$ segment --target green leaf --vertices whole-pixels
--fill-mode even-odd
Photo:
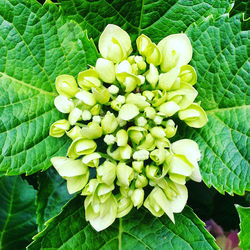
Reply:
[[[107,1],[103,0],[95,1],[69,0],[59,0],[64,15],[80,24],[82,28],[87,29],[90,36],[97,42],[100,35],[108,23],[113,23],[118,25],[127,31],[131,35],[133,42],[139,34],[143,33],[150,36],[153,41],[157,42],[169,34],[183,32],[193,23],[202,20],[203,17],[206,17],[212,14],[217,17],[226,12],[229,11],[232,6],[227,0],[217,0],[213,1],[207,0],[198,0],[194,1],[184,0],[172,0],[168,1],[162,0],[155,1],[151,0],[136,0],[128,1],[124,0],[120,1]]]
[[[36,228],[35,203],[36,191],[25,181],[19,176],[11,177],[0,177],[0,198],[1,202],[0,219],[0,250],[19,249],[24,249],[31,240],[31,237],[37,232]]]
[[[250,249],[250,240],[249,242],[250,236],[249,226],[250,224],[250,207],[244,207],[237,205],[236,204],[236,208],[239,214],[240,220],[240,230],[241,230],[239,234],[240,243],[240,247],[244,250]]]
[[[42,7],[37,1],[3,0],[0,3],[0,89],[1,96],[0,101],[0,146],[1,150],[0,161],[0,172],[10,175],[14,175],[23,173],[31,174],[39,170],[45,170],[51,165],[50,158],[55,155],[64,155],[69,142],[66,137],[59,139],[49,137],[49,128],[52,123],[62,117],[53,104],[56,93],[54,82],[56,77],[61,74],[70,74],[74,76],[87,67],[87,64],[94,64],[97,57],[97,52],[93,42],[88,39],[86,32],[83,31],[79,25],[72,21],[65,22],[57,7],[49,1]]]
[[[67,189],[66,185],[66,181],[60,176],[56,172],[52,166],[44,173],[39,174],[38,179],[38,190],[36,204],[37,202],[37,218],[38,228],[40,232],[44,227],[44,223],[51,218],[59,213],[61,209],[66,203],[68,201],[72,198],[72,195],[69,195]]]
[[[207,112],[209,121],[207,125],[201,129],[185,129],[183,136],[193,138],[199,145],[203,154],[202,160],[200,165],[204,182],[209,186],[213,185],[216,189],[222,193],[227,192],[231,194],[235,193],[240,195],[244,194],[245,190],[250,190],[249,148],[249,124],[250,114],[249,109],[250,97],[248,72],[250,71],[249,57],[247,47],[249,35],[249,31],[241,31],[241,15],[237,15],[230,18],[226,15],[218,19],[211,18],[198,25],[193,25],[188,29],[187,34],[191,39],[194,50],[193,59],[191,63],[196,69],[198,74],[198,82],[196,86],[199,93],[197,100],[202,101],[201,105]]]
[[[79,196],[70,201],[63,209],[61,213],[46,223],[47,227],[44,230],[34,237],[34,242],[27,248],[30,249],[81,249],[141,249],[218,249],[212,236],[208,233],[204,227],[204,223],[199,220],[190,208],[186,207],[182,214],[175,214],[176,222],[175,226],[166,216],[156,218],[144,209],[137,211],[134,208],[131,213],[123,218],[118,220],[107,229],[99,233],[92,229],[89,223],[85,221],[84,212],[84,198]]]
[[[235,0],[235,2],[233,8],[230,13],[232,15],[238,14],[239,13],[243,13],[241,12],[245,13],[245,16],[244,16],[247,20],[250,16],[250,2],[247,0]]]

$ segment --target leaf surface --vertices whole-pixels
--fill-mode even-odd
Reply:
[[[208,233],[204,227],[204,223],[200,221],[190,208],[186,207],[183,213],[175,215],[176,221],[175,225],[165,216],[157,219],[144,209],[140,209],[140,213],[134,209],[127,216],[118,220],[107,229],[99,233],[92,229],[89,223],[85,221],[84,212],[84,198],[79,196],[70,201],[63,209],[61,213],[46,223],[47,227],[44,230],[34,237],[34,241],[27,249],[104,249],[165,249],[218,249],[214,242],[213,237]]]
[[[66,21],[62,18],[58,9],[53,3],[46,3],[43,7],[37,1],[2,0],[0,4],[0,89],[1,96],[0,101],[0,146],[1,150],[0,159],[0,174],[15,175],[23,173],[31,174],[40,170],[45,170],[51,165],[50,158],[55,155],[64,155],[69,141],[64,137],[60,139],[56,139],[49,136],[49,127],[55,121],[63,117],[54,106],[54,99],[57,94],[55,88],[54,82],[56,77],[61,74],[70,74],[74,76],[87,67],[87,64],[92,64],[96,62],[97,52],[93,42],[88,39],[86,32],[83,31],[79,25],[72,21]]]
[[[249,228],[250,222],[250,207],[244,207],[237,205],[236,204],[236,208],[239,214],[240,220],[240,230],[241,230],[239,234],[240,243],[240,247],[244,250],[246,249],[246,250],[250,248],[250,240],[249,242],[250,234]]]
[[[0,250],[19,249],[24,249],[31,240],[32,236],[37,232],[35,212],[36,211],[35,204],[36,191],[25,181],[19,176],[9,177],[5,176],[0,178],[0,198],[1,202],[0,215]]]
[[[51,218],[59,213],[61,209],[69,200],[73,196],[68,194],[66,185],[66,181],[60,176],[59,176],[52,166],[44,173],[39,174],[38,179],[38,190],[36,202],[37,206],[37,220],[39,231],[41,231],[44,227],[44,223]]]

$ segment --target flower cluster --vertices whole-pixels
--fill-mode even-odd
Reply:
[[[100,36],[98,47],[102,57],[97,60],[95,67],[91,67],[87,70],[80,72],[76,81],[73,76],[65,75],[58,76],[56,80],[56,88],[59,94],[55,99],[55,106],[62,113],[69,114],[67,119],[57,121],[51,125],[50,135],[54,137],[60,137],[65,134],[73,140],[68,149],[67,157],[53,157],[51,161],[58,173],[67,180],[67,187],[70,194],[79,191],[85,196],[85,212],[86,218],[97,231],[103,230],[112,224],[116,218],[124,217],[134,207],[140,208],[143,204],[154,216],[158,217],[166,213],[174,223],[174,214],[182,211],[186,203],[188,195],[185,184],[187,180],[201,181],[201,177],[198,164],[200,153],[197,143],[188,139],[184,139],[172,142],[168,139],[175,136],[177,127],[173,119],[179,118],[191,127],[199,128],[205,125],[207,121],[207,115],[198,103],[193,103],[198,93],[193,86],[196,82],[197,78],[194,68],[188,64],[192,57],[192,46],[186,34],[176,34],[167,36],[156,45],[146,35],[140,35],[136,41],[138,51],[137,55],[131,55],[132,49],[130,36],[118,26],[109,24]]]

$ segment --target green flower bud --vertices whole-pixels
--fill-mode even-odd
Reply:
[[[128,129],[128,135],[132,142],[133,142],[138,145],[146,136],[147,131],[146,130],[145,128],[141,127],[140,127],[133,126]]]
[[[80,120],[80,119],[82,115],[82,111],[78,108],[74,108],[70,113],[68,117],[68,118],[70,125],[75,125],[78,120]]]
[[[155,88],[155,87],[157,83],[159,78],[159,74],[157,69],[151,62],[150,67],[146,74],[146,79],[150,84],[153,87],[151,88]]]
[[[110,97],[110,93],[109,93],[108,89],[102,86],[97,88],[92,88],[92,92],[94,97],[97,102],[101,104],[105,104],[109,102]]]
[[[154,97],[152,101],[153,102],[151,102],[154,107],[157,107],[164,103],[165,103],[168,98],[168,92],[165,91],[155,90],[151,92],[155,93],[154,94]]]
[[[116,183],[120,186],[129,186],[131,181],[133,180],[134,176],[133,169],[124,163],[120,162],[117,166],[117,175],[118,183]]]
[[[99,158],[100,160],[101,156],[99,153],[96,152],[85,156],[82,158],[82,162],[86,165],[90,167],[98,167],[99,163]]]
[[[166,136],[164,129],[161,127],[153,127],[150,131],[151,135],[156,138],[160,138],[160,139]]]
[[[150,154],[150,158],[158,165],[160,165],[164,162],[166,157],[166,153],[164,148],[161,148],[153,150]]]
[[[148,185],[148,181],[146,177],[143,175],[138,175],[136,180],[135,183],[135,187],[138,188],[142,188]]]
[[[152,44],[151,40],[145,35],[143,34],[139,36],[136,41],[137,47],[137,48],[139,52],[142,56],[147,56],[152,53],[152,48],[151,44]]]
[[[76,138],[82,137],[82,131],[80,127],[78,126],[74,126],[71,130],[67,131],[66,132],[66,133],[68,136],[69,137],[73,140],[78,139]]]
[[[101,110],[101,105],[99,104],[97,104],[91,108],[90,111],[93,116],[96,116],[100,114]]]
[[[129,104],[131,103],[127,104],[124,104],[121,108],[119,112],[119,118],[126,121],[132,120],[134,118],[139,114],[139,110],[137,106],[133,104]]]
[[[143,161],[134,161],[133,160],[132,165],[133,168],[136,172],[141,173],[144,166],[144,165]]]
[[[138,151],[135,151],[133,155],[133,159],[134,159],[138,161],[143,161],[148,159],[149,157],[149,152],[146,150],[144,149],[142,149]]]
[[[134,93],[130,93],[126,98],[126,103],[128,104],[132,104],[136,105],[139,109],[141,111],[143,111],[145,108],[150,106],[150,105],[146,100],[146,98],[139,93],[135,94]]]
[[[105,134],[104,141],[107,145],[111,145],[115,143],[116,141],[116,137],[111,134],[107,134],[106,136]]]
[[[109,93],[113,95],[117,94],[119,92],[119,88],[117,86],[113,85],[111,85],[108,89]]]
[[[67,180],[67,188],[69,193],[71,194],[76,192],[84,188],[84,187],[87,183],[89,176],[89,174],[88,167],[81,162],[81,160],[74,160],[64,157],[52,157],[51,161],[53,165],[59,174],[61,176]]]
[[[175,135],[177,130],[177,125],[176,127],[174,121],[170,119],[170,121],[169,119],[166,123],[166,127],[165,131],[166,135],[167,138],[171,138]]]
[[[161,124],[163,121],[163,117],[162,117],[158,115],[157,114],[154,118],[154,121],[156,125],[161,125]]]
[[[96,70],[98,73],[100,77],[104,82],[109,83],[113,83],[115,80],[115,67],[113,62],[109,60],[101,58],[98,58],[96,64]]]
[[[95,115],[95,117],[94,115],[92,119],[94,123],[95,122],[99,124],[101,123],[101,117],[99,115]]]
[[[118,111],[122,108],[121,107],[125,102],[125,97],[120,95],[118,97],[111,102],[111,106],[114,110]]]
[[[103,203],[111,196],[112,192],[113,189],[114,191],[114,184],[108,185],[104,183],[100,183],[97,188],[97,195],[101,203]]]
[[[166,72],[175,67],[185,65],[189,63],[192,57],[192,46],[189,39],[186,35],[187,34],[174,34],[168,36],[161,40],[157,46],[159,49],[162,56],[161,67],[162,72]]]
[[[140,116],[135,119],[135,123],[136,125],[141,127],[145,127],[146,123],[147,125],[147,120],[142,116]]]
[[[62,113],[70,113],[71,111],[74,107],[74,105],[73,101],[68,99],[67,97],[63,95],[60,95],[56,97],[54,101],[54,104],[58,111],[60,111]]]
[[[180,108],[174,101],[171,101],[164,103],[160,105],[158,109],[160,109],[158,110],[166,116],[166,117],[170,117],[174,115],[176,112],[180,110]]]
[[[130,198],[122,196],[120,196],[117,200],[118,205],[117,212],[117,216],[115,217],[119,218],[123,217],[129,213],[133,207],[133,204]]]
[[[89,69],[84,71],[78,74],[78,83],[80,87],[84,90],[89,90],[93,87],[97,87],[101,86],[101,82],[98,78],[99,76],[97,72],[93,69]]]
[[[127,145],[119,147],[118,148],[120,155],[121,159],[124,160],[130,159],[132,154],[132,149],[127,143]]]
[[[195,69],[190,65],[183,65],[180,69],[179,78],[180,76],[180,81],[183,82],[191,84],[189,85],[194,85],[197,81],[197,75]]]
[[[142,95],[143,93],[143,96],[145,96],[147,100],[151,101],[154,97],[154,93],[151,91],[145,90],[147,91],[143,91]]]
[[[93,139],[92,140],[81,138],[77,138],[77,139],[73,141],[68,149],[68,150],[67,154],[69,158],[75,159],[81,155],[90,154],[94,152],[97,146]]]
[[[152,107],[146,107],[144,111],[147,118],[152,119],[154,119],[156,114],[156,112],[154,108]]]
[[[146,70],[146,66],[147,66],[143,58],[144,57],[139,56],[135,56],[134,59],[134,60],[137,65],[139,69],[139,70],[143,71]]]
[[[108,25],[107,25],[100,37],[98,45],[101,55],[106,59],[110,60],[115,63],[118,63],[128,57],[128,56],[132,51],[132,47],[130,38],[126,31],[123,30],[119,27],[115,25],[111,24],[110,24]]]
[[[101,122],[101,125],[103,129],[104,134],[109,134],[114,132],[118,126],[118,123],[116,118],[113,113],[111,113],[108,111],[104,117]]]
[[[180,108],[180,110],[186,109],[186,108],[192,104],[196,97],[198,93],[191,85],[186,83],[182,83],[180,89],[174,91],[168,92],[168,100],[176,102]],[[181,97],[180,99],[176,99],[179,97]]]
[[[118,146],[123,146],[127,145],[128,141],[128,134],[126,130],[122,129],[118,131],[116,135],[116,141]]]
[[[78,92],[75,96],[76,98],[80,100],[85,104],[90,106],[94,106],[96,103],[96,101],[93,94],[85,90],[82,90]]]
[[[88,199],[86,198],[84,203],[86,220],[90,222],[91,226],[98,232],[103,230],[110,226],[115,220],[117,213],[117,202],[113,194],[110,195],[110,196],[105,202],[101,203],[100,201],[95,204],[89,203]]]
[[[70,124],[67,120],[63,119],[61,120],[59,120],[53,123],[50,128],[50,133],[49,131],[50,136],[55,137],[61,137],[66,133],[64,132],[70,128]]]
[[[96,179],[91,179],[87,185],[86,185],[81,194],[82,195],[88,196],[94,194],[98,185],[99,185],[99,181]]]
[[[73,76],[69,75],[61,75],[57,77],[55,83],[56,89],[59,94],[59,95],[63,95],[67,97],[67,98],[71,98],[75,96],[75,95],[78,91],[78,87],[76,82]]]
[[[106,160],[101,166],[97,167],[97,178],[99,181],[108,185],[111,185],[114,181],[116,177],[116,165],[112,163],[111,162]]]
[[[180,73],[179,67],[175,67],[166,73],[164,73],[160,74],[159,78],[159,82],[158,87],[163,90],[167,90],[168,91],[173,89],[178,81],[179,81],[178,78],[179,71]]]
[[[131,65],[132,69],[132,74],[137,75],[139,74],[139,69],[137,64],[135,63]]]
[[[132,55],[128,57],[127,60],[131,65],[134,63],[135,63],[135,55]]]
[[[90,111],[89,110],[86,110],[82,111],[82,120],[85,121],[91,120],[92,115]]]
[[[115,160],[118,161],[122,160],[121,157],[120,151],[120,147],[116,148],[113,152],[112,149],[112,145],[109,145],[107,150],[107,154]],[[125,152],[126,154],[126,151]]]
[[[131,196],[131,200],[133,203],[134,207],[138,207],[136,208],[138,209],[142,206],[144,198],[144,190],[142,189],[135,189],[132,194]]]
[[[152,151],[155,147],[155,140],[153,136],[149,133],[150,134],[147,134],[145,139],[138,147],[138,149],[144,149],[150,151]]]
[[[185,121],[185,122],[188,126],[196,128],[200,128],[204,126],[207,123],[208,119],[205,111],[201,108],[199,104],[195,103],[193,103],[187,108],[178,112],[178,115],[180,119]]]
[[[173,211],[170,205],[170,203],[163,191],[158,187],[155,187],[148,196],[144,203],[144,205],[154,216],[159,217],[163,215],[164,213],[165,212],[174,224],[174,218]]]
[[[156,146],[159,148],[169,148],[170,146],[170,142],[165,136],[164,138],[160,138],[156,140],[155,141]]]
[[[140,86],[144,84],[145,82],[145,76],[141,75],[137,75],[137,76],[140,80],[141,81],[139,85]]]
[[[136,87],[141,85],[141,79],[137,76],[136,75],[125,72],[124,72],[116,75],[118,80],[125,88],[125,92],[132,92]]]
[[[152,52],[148,55],[147,55],[146,59],[147,63],[152,64],[155,66],[157,66],[161,64],[161,60],[162,60],[160,51],[158,47],[153,43],[151,43],[151,47],[150,49]]]
[[[150,180],[158,182],[156,181],[158,181],[164,177],[165,177],[169,169],[169,167],[164,161],[164,163],[161,169],[159,169],[161,168],[158,166],[153,165],[153,162],[151,165],[147,165],[146,168],[146,175]],[[161,174],[160,171],[160,170],[161,170]]]
[[[201,157],[198,145],[195,141],[187,139],[183,139],[175,142],[171,145],[172,152],[175,154],[180,155],[184,155],[188,161],[192,164],[194,168],[192,173],[189,177],[193,180],[197,182],[200,182],[202,179],[200,172],[199,167],[197,162],[199,161]]]
[[[96,139],[102,136],[102,129],[98,123],[94,122],[89,122],[87,126],[82,127],[82,130],[83,138],[90,139]]]

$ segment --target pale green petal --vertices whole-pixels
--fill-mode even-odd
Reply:
[[[133,104],[124,104],[121,108],[119,112],[119,118],[124,119],[122,120],[128,121],[134,118],[139,114],[139,110],[137,106]]]
[[[127,143],[127,145],[119,147],[118,148],[120,156],[121,159],[123,160],[127,160],[131,158],[132,153],[132,149]]]
[[[170,161],[170,165],[169,172],[172,173],[178,174],[186,176],[190,176],[192,173],[194,167],[193,166],[186,158],[185,156],[179,155],[174,155]]]
[[[97,71],[93,69],[89,69],[79,73],[78,76],[78,83],[81,88],[85,90],[89,90],[93,87],[97,87],[101,86],[101,81],[99,80],[99,76]]]
[[[54,100],[54,104],[58,111],[60,111],[62,113],[70,113],[71,111],[74,107],[74,103],[65,96],[64,95],[61,95],[57,96]]]
[[[74,108],[70,113],[68,117],[69,122],[71,125],[75,125],[78,120],[80,120],[80,119],[82,115],[82,111],[78,108]]]
[[[145,108],[150,106],[150,103],[147,102],[145,97],[140,94],[141,93],[133,94],[135,93],[130,93],[126,98],[126,103],[130,104],[134,104],[138,107],[140,111],[143,111]]]
[[[186,176],[182,176],[184,175],[170,173],[169,175],[169,179],[175,183],[178,184],[185,185],[186,181]]]
[[[103,87],[92,88],[92,92],[94,97],[97,102],[101,104],[105,104],[109,102],[110,97],[110,93],[109,93],[108,89],[102,86]]]
[[[88,171],[88,167],[81,162],[81,160],[73,160],[66,157],[54,157],[50,159],[54,167],[57,171],[60,176],[65,177],[72,177],[86,174]]]
[[[103,132],[102,129],[102,128],[98,123],[94,122],[89,122],[87,126],[82,127],[82,134],[83,136],[81,137],[88,139],[96,139],[101,137]]]
[[[111,185],[114,181],[116,177],[116,166],[115,164],[108,161],[105,161],[101,166],[97,167],[97,177],[99,181],[104,183],[108,185]]]
[[[150,65],[149,69],[146,73],[146,79],[150,84],[153,87],[151,88],[155,88],[155,87],[157,83],[159,78],[159,74],[157,69],[151,62]]]
[[[128,57],[128,56],[132,51],[132,47],[130,38],[126,31],[122,30],[121,28],[117,26],[112,24],[108,24],[102,33],[99,39],[98,46],[99,50],[103,58],[113,61],[115,63],[117,63],[123,60]]]
[[[126,197],[122,197],[124,196],[120,197],[117,201],[118,202],[117,215],[116,217],[118,218],[122,218],[123,217],[129,213],[133,207],[133,204],[130,198]]]
[[[90,106],[92,106],[96,104],[96,101],[93,94],[85,90],[82,90],[80,91],[74,96],[83,102],[84,103]]]
[[[78,87],[76,82],[73,76],[69,75],[61,75],[57,77],[55,83],[56,89],[59,94],[59,95],[63,95],[67,97],[67,98],[71,98],[75,96],[75,95],[78,91]]]
[[[186,34],[173,34],[166,37],[160,41],[158,45],[157,45],[160,51],[162,56],[161,69],[164,73],[168,71],[172,68],[176,66],[180,66],[188,64],[192,58],[192,46],[190,41]]]
[[[59,120],[53,123],[50,128],[49,135],[55,137],[61,137],[66,133],[64,132],[70,128],[70,124],[67,120],[63,119],[61,120]]]
[[[118,126],[118,122],[116,118],[113,113],[111,113],[108,111],[105,115],[101,122],[101,125],[104,133],[106,134],[113,133],[116,129]]]
[[[85,156],[82,158],[82,162],[86,165],[92,167],[98,167],[99,163],[99,158],[100,160],[101,156],[99,153],[96,152]]]
[[[79,191],[83,189],[87,183],[89,178],[89,172],[88,172],[84,175],[76,176],[72,177],[68,177],[66,178],[67,182],[67,187],[69,194],[72,194]]]
[[[168,102],[161,104],[158,109],[160,109],[158,110],[166,116],[166,117],[170,117],[174,115],[174,114],[180,110],[180,108],[178,104],[177,104],[173,101],[168,101]]]
[[[159,80],[158,87],[163,90],[167,90],[168,91],[172,89],[176,80],[177,80],[179,72],[180,72],[179,67],[174,67],[174,68],[167,72],[168,73],[163,73],[159,75]]]
[[[137,209],[141,207],[143,203],[144,199],[144,190],[142,189],[135,189],[132,194],[131,196],[131,200],[133,203],[134,207],[137,207]]]
[[[150,132],[153,137],[161,139],[162,138],[166,136],[164,129],[161,127],[153,127],[150,131]]]
[[[144,162],[142,160],[138,161],[140,160],[136,161],[134,161],[132,162],[132,166],[135,171],[139,173],[141,173],[144,166]]]
[[[66,132],[67,136],[68,136],[73,140],[78,139],[76,138],[82,137],[82,131],[80,127],[78,126],[74,126],[71,130],[67,131]]]
[[[148,179],[143,175],[138,175],[136,178],[135,187],[138,188],[142,188],[148,185]]]
[[[161,148],[156,149],[154,150],[150,153],[150,157],[157,165],[161,165],[165,160],[166,156],[165,149],[161,147]]]
[[[122,129],[118,131],[116,135],[116,138],[117,146],[125,146],[128,142],[128,134],[126,130]]]
[[[134,176],[133,169],[124,163],[119,163],[117,166],[117,175],[118,181],[120,186],[127,186],[127,188],[132,180],[133,180]]]
[[[204,126],[208,121],[208,119],[205,111],[201,108],[199,104],[195,103],[193,103],[187,108],[178,112],[178,115],[180,119],[185,121],[185,122],[188,126],[196,128],[200,128]]]
[[[119,79],[119,74],[122,73],[126,72],[127,73],[132,74],[132,67],[130,63],[126,60],[123,61],[117,65],[115,69],[115,73],[118,74],[118,81],[122,81],[123,80]]]
[[[138,147],[138,149],[144,149],[150,151],[152,151],[155,147],[155,139],[150,133],[148,134],[147,134],[145,139]]]
[[[100,77],[104,82],[109,83],[113,83],[115,80],[115,67],[113,62],[109,60],[102,58],[98,58],[96,64],[96,70],[98,73]]]
[[[197,81],[197,75],[195,69],[190,65],[183,65],[182,67],[181,65],[179,76],[181,82],[189,83],[190,85],[194,85]]]

